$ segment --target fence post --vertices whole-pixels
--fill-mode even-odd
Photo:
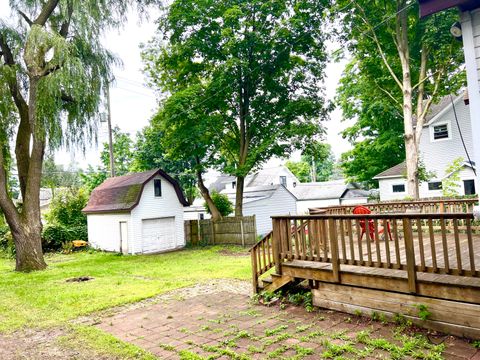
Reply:
[[[331,216],[328,220],[329,233],[330,247],[332,267],[333,276],[333,280],[338,283],[340,280],[339,266],[338,243],[336,227],[336,222]]]
[[[242,246],[245,247],[244,229],[243,223],[243,219],[241,219],[240,222],[241,232]]]
[[[215,226],[214,221],[215,220],[211,219],[211,233],[212,241],[212,245],[215,245],[216,241],[215,240]]]
[[[406,259],[407,264],[408,286],[410,293],[417,293],[416,277],[414,245],[413,237],[412,226],[410,218],[403,218],[403,228],[405,245]]]
[[[272,224],[273,228],[272,235],[272,242],[273,262],[274,260],[276,274],[280,275],[282,274],[281,263],[279,243],[280,237],[280,220],[278,219],[272,219]]]

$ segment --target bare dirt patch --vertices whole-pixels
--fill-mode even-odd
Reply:
[[[5,360],[62,360],[68,360],[72,359],[83,360],[97,359],[102,360],[112,360],[115,358],[97,354],[87,349],[66,349],[57,343],[57,338],[66,334],[66,330],[61,329],[45,330],[36,330],[30,329],[28,330],[20,331],[7,335],[0,335],[0,359]]]

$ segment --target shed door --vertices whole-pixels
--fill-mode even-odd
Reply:
[[[164,218],[148,219],[142,220],[142,253],[151,253],[171,249],[175,247],[175,217]]]

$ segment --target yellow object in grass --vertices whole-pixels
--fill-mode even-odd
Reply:
[[[76,240],[72,241],[73,246],[78,248],[79,247],[84,247],[88,245],[88,242],[87,241],[79,240]]]

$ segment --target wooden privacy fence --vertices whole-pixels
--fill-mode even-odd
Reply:
[[[406,271],[408,280],[409,293],[417,293],[417,273],[446,274],[464,278],[480,278],[480,227],[471,213],[415,214],[400,214],[336,215],[285,216],[273,216],[273,231],[251,249],[254,284],[258,284],[258,278],[274,266],[277,275],[282,275],[282,264],[296,260],[323,263],[331,267],[334,282],[339,282],[342,266],[357,267],[366,273],[375,273],[375,268]],[[389,230],[392,236],[390,241]]]
[[[403,201],[393,202],[388,202],[361,204],[360,205],[368,208],[374,213],[392,213],[396,212],[401,213],[412,212],[428,214],[429,213],[472,213],[474,205],[478,203],[478,199],[474,199],[456,199],[434,200]],[[313,208],[309,209],[310,215],[330,214],[331,215],[345,215],[352,214],[353,210],[357,205],[347,205],[343,206],[339,206],[319,208]]]
[[[210,219],[200,220],[189,220],[185,221],[185,234],[186,242],[191,245],[206,244],[212,245],[217,244],[227,244],[247,246],[255,244],[257,240],[255,216],[246,216],[244,217],[226,217],[220,220],[214,221]]]

